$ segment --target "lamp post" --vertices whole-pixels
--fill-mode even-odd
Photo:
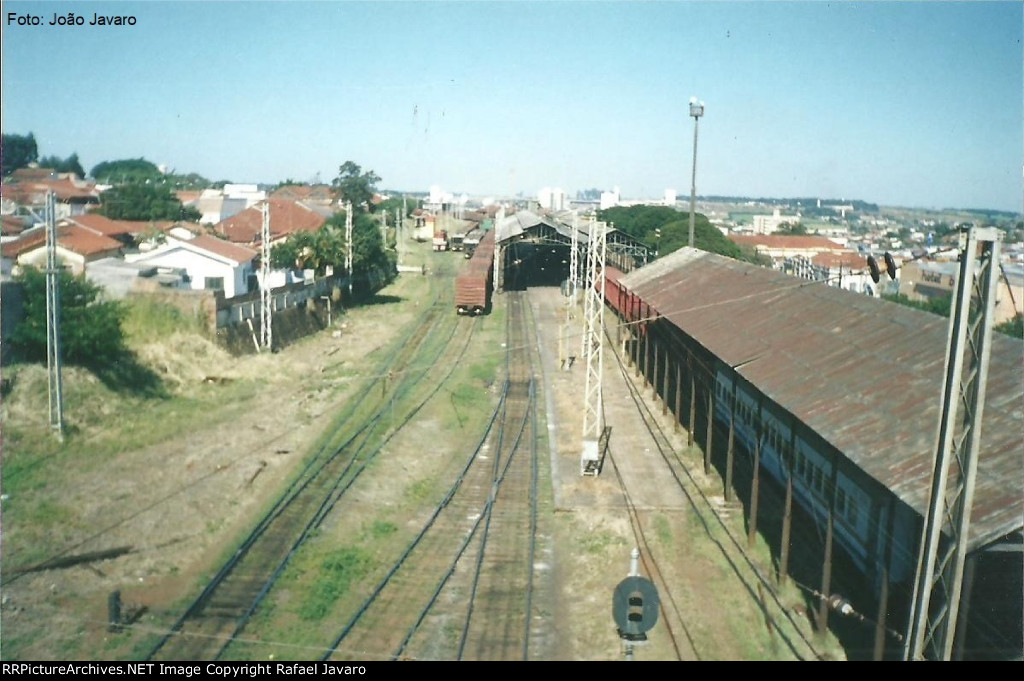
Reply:
[[[689,231],[689,247],[694,248],[695,197],[696,186],[695,182],[697,153],[697,148],[698,126],[699,118],[703,116],[704,112],[704,102],[698,102],[697,97],[691,97],[689,101],[689,115],[694,118],[694,135],[692,176],[690,206]]]

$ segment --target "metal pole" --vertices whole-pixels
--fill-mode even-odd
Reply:
[[[691,192],[690,205],[689,228],[689,240],[688,244],[690,248],[694,248],[695,214],[696,171],[697,155],[697,149],[699,118],[704,114],[704,106],[703,102],[698,103],[696,98],[690,98],[690,114],[694,119],[694,130],[693,157],[691,179]]]
[[[694,116],[694,134],[693,151],[692,174],[689,221],[689,239],[688,244],[690,248],[694,248],[695,214],[695,197],[696,187],[695,180],[697,153],[698,127],[699,118]]]

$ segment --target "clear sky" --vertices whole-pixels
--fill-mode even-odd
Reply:
[[[557,187],[567,191],[618,186],[624,198],[659,197],[671,187],[684,199],[690,192],[694,124],[686,102],[695,95],[707,105],[698,129],[697,194],[858,199],[890,206],[984,208],[1021,212],[1024,199],[1024,2],[1011,0],[992,2],[656,1],[383,1],[237,2],[2,2],[2,127],[4,134],[35,134],[41,155],[78,155],[86,171],[101,161],[142,157],[180,172],[237,182],[329,181],[347,159],[379,174],[382,188],[419,192],[437,184],[447,191],[499,195]],[[89,26],[94,14],[135,16],[135,26]],[[85,26],[50,26],[53,15],[82,15]],[[9,14],[40,16],[39,26],[19,25]]]

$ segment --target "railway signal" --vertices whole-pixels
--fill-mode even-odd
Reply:
[[[631,553],[631,565],[630,574],[617,585],[613,594],[612,607],[613,617],[617,625],[620,638],[626,643],[626,659],[631,661],[634,644],[646,642],[647,633],[657,623],[660,604],[657,589],[650,580],[637,574],[638,549],[634,548]]]

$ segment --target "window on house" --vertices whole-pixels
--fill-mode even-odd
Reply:
[[[224,291],[224,277],[206,277],[204,281],[204,288],[208,290],[217,290]]]

